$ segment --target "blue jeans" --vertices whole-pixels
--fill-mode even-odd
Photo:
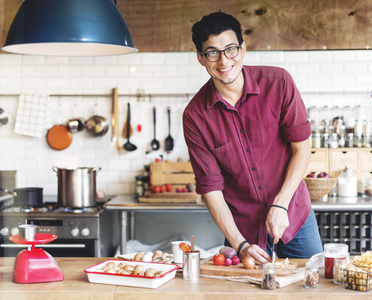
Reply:
[[[313,209],[312,209],[306,221],[302,227],[293,239],[289,243],[285,244],[280,240],[275,246],[275,250],[277,254],[278,258],[309,258],[315,254],[323,252],[323,248],[320,237],[315,216]],[[267,243],[267,247],[266,252],[272,257],[272,244],[273,240],[271,236],[268,234]]]

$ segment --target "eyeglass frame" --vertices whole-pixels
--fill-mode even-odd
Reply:
[[[220,60],[222,52],[224,54],[226,58],[231,59],[232,59],[238,56],[239,52],[240,49],[242,48],[241,45],[236,46],[235,44],[234,46],[230,46],[226,48],[223,50],[211,50],[205,53],[199,52],[198,53],[202,56],[206,57],[206,59],[210,62],[218,62],[216,61]],[[228,57],[225,52],[225,51],[230,48],[237,48],[237,53],[236,55],[232,57]],[[211,61],[208,58],[208,53],[212,52],[215,51],[219,53],[219,56],[217,60]]]

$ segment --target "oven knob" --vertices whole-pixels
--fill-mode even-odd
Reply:
[[[79,235],[79,229],[77,228],[75,228],[71,230],[71,234],[74,238],[75,237]]]
[[[9,233],[9,229],[6,227],[2,228],[1,227],[0,234],[2,236],[7,236]]]
[[[10,232],[11,236],[18,235],[19,233],[19,229],[16,227],[15,227],[11,229]]]
[[[86,237],[90,234],[90,230],[87,228],[83,228],[81,231],[81,235],[85,237]]]

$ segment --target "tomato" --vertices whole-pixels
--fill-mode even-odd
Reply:
[[[163,185],[161,186],[160,187],[160,191],[161,193],[166,192],[166,187],[167,186]]]
[[[160,186],[153,186],[151,192],[154,193],[159,193],[160,191]]]
[[[166,184],[166,191],[171,192],[173,191],[173,186],[170,184]]]
[[[214,256],[213,259],[213,263],[218,266],[222,265],[224,263],[225,259],[225,258],[222,254],[218,254]]]

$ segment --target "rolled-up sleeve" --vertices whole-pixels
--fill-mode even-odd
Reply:
[[[186,109],[183,115],[183,128],[185,140],[188,147],[191,165],[195,174],[196,186],[196,192],[199,194],[203,194],[217,190],[223,190],[224,186],[224,179],[221,173],[221,170],[215,158],[208,148],[200,132],[200,126],[197,125],[198,116],[190,116]]]

